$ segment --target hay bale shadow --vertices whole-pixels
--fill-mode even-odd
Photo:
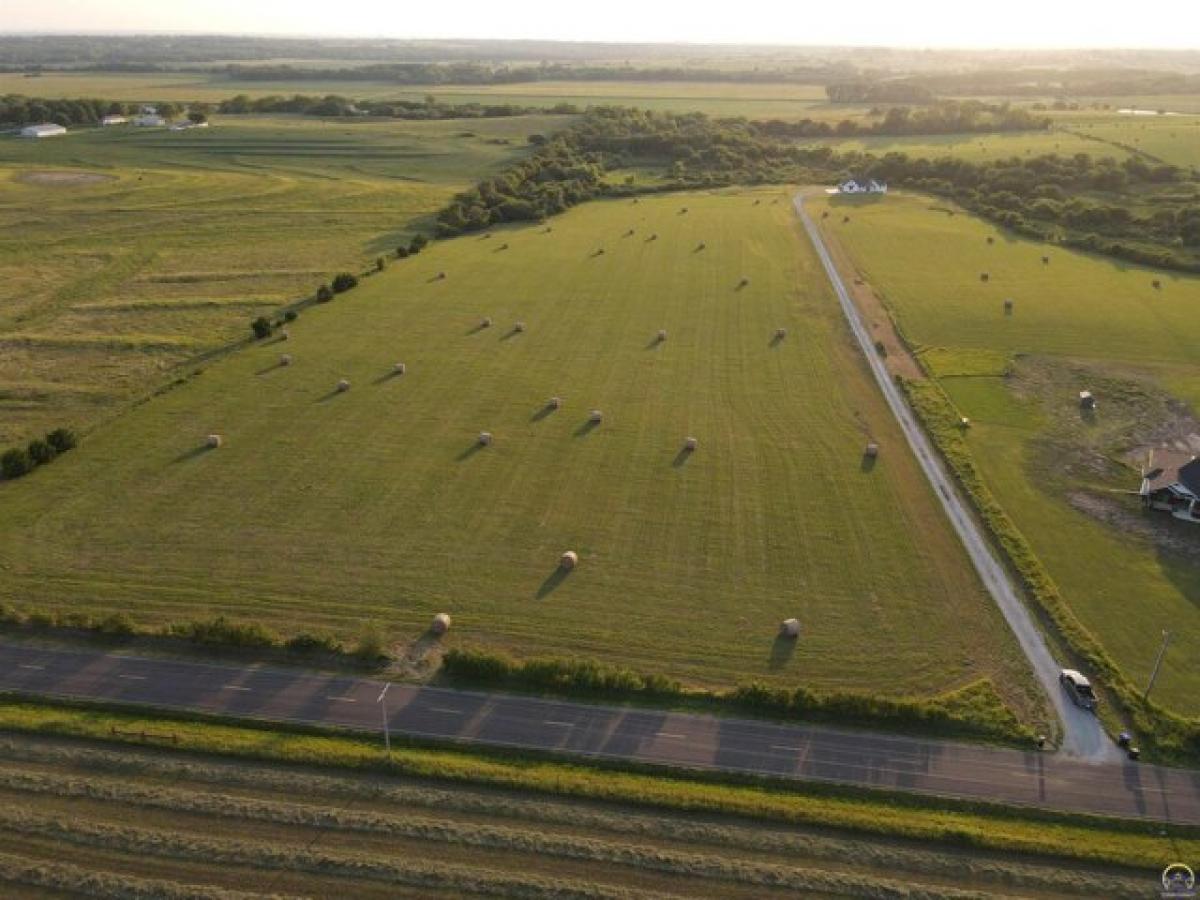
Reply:
[[[317,402],[322,403],[327,402],[347,392],[343,391],[340,391],[336,388],[318,398]]]
[[[486,330],[491,326],[481,323],[477,323],[476,325],[466,331],[464,335],[471,336]]]
[[[539,587],[536,593],[536,599],[543,599],[557,589],[566,579],[571,571],[561,567],[557,567],[542,583]]]
[[[514,327],[503,334],[500,338],[501,341],[507,341],[512,339],[523,333],[521,329]]]
[[[378,385],[392,380],[400,376],[400,372],[394,370],[390,370],[380,375],[373,379],[372,384]]]
[[[655,350],[660,348],[665,341],[662,339],[656,336],[647,343],[645,347],[646,350]]]
[[[864,473],[869,473],[877,466],[877,457],[866,453],[861,456],[860,471]]]
[[[792,659],[796,650],[798,640],[781,634],[776,636],[771,647],[768,664],[771,671],[778,671],[785,667]]]
[[[255,375],[258,376],[262,376],[286,367],[283,363],[278,361],[261,369],[256,370]]]
[[[691,450],[684,446],[676,454],[672,462],[672,467],[676,468],[680,468],[685,465],[692,455],[694,451]]]
[[[774,334],[769,342],[769,347],[774,348],[778,347],[785,339],[785,335]]]
[[[597,428],[601,423],[588,419],[575,430],[574,435],[576,437],[585,437]]]
[[[750,285],[747,280],[743,279],[737,283],[734,289],[736,293],[743,290]]]
[[[486,447],[476,439],[471,445],[459,453],[455,458],[456,461],[461,462],[468,460]]]
[[[531,422],[539,422],[546,418],[556,411],[555,407],[548,403],[534,412],[530,419]]]
[[[182,463],[206,455],[210,450],[215,449],[210,447],[206,444],[201,444],[185,451],[176,456],[172,461],[174,464]]]

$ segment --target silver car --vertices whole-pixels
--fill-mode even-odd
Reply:
[[[1095,710],[1098,700],[1089,680],[1078,671],[1071,669],[1062,669],[1060,676],[1060,682],[1073,701],[1078,707],[1089,710]]]

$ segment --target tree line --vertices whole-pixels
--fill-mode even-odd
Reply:
[[[99,125],[105,116],[114,115],[128,116],[137,114],[141,104],[90,98],[64,99],[38,98],[15,94],[0,95],[0,125],[24,125],[38,123],[54,123],[66,127]],[[184,110],[180,103],[162,102],[155,105],[159,113],[166,118],[174,117]],[[187,108],[202,120],[209,109],[208,104],[194,103]]]
[[[466,118],[493,118],[540,114],[576,114],[581,111],[574,104],[562,103],[549,108],[512,104],[446,103],[429,96],[422,100],[357,100],[334,94],[319,96],[296,94],[289,97],[274,95],[253,99],[244,93],[220,102],[216,111],[226,114],[279,113],[331,117],[362,116],[422,120]]]
[[[965,101],[940,101],[923,107],[893,106],[885,110],[873,109],[874,120],[844,120],[834,123],[823,120],[805,119],[790,121],[776,119],[755,123],[757,128],[765,134],[782,138],[831,137],[852,137],[857,136],[974,133],[1044,130],[1050,129],[1052,119],[1023,107],[969,100]]]

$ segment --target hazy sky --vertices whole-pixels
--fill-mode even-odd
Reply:
[[[1119,5],[1113,0],[1004,0],[988,3],[950,3],[945,0],[864,0],[852,3],[761,0],[715,3],[652,0],[605,0],[596,4],[571,0],[460,0],[404,3],[397,0],[47,0],[0,0],[0,31],[157,31],[335,36],[519,38],[634,42],[657,41],[961,47],[1084,47],[1193,48],[1200,46],[1200,4],[1195,0],[1159,0]]]

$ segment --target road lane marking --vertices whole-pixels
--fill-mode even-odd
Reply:
[[[221,688],[224,690],[232,690],[239,691],[248,692],[252,690],[251,688],[237,685],[225,685]]]
[[[430,707],[431,712],[444,714],[459,715],[463,714],[463,711],[451,708],[437,707]]]
[[[571,722],[545,720],[544,724],[552,726],[569,727],[574,727],[575,723]]]
[[[680,733],[676,733],[658,732],[657,736],[662,738],[685,739],[686,735]]]
[[[118,677],[123,679],[130,680],[145,680],[147,676],[141,675],[119,674]]]
[[[356,702],[356,698],[344,696],[328,696],[327,699],[332,701],[347,702]]]
[[[771,749],[774,750],[790,751],[795,752],[800,750],[802,748],[788,745],[771,745]]]
[[[40,670],[44,669],[44,665],[32,664],[19,664],[19,668],[34,670]]]

